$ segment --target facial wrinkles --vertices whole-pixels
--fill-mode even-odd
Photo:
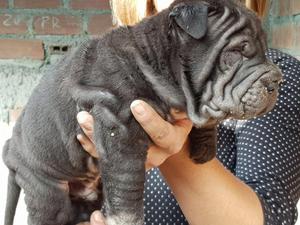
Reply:
[[[234,106],[233,96],[232,96],[230,91],[228,91],[229,84],[230,84],[240,66],[240,62],[236,62],[231,70],[227,70],[224,75],[220,78],[214,83],[211,82],[210,87],[212,90],[209,92],[213,94],[208,98],[210,99],[206,99],[206,103],[207,101],[209,106],[217,110],[227,111]]]
[[[258,69],[257,70],[257,66],[262,62],[248,63],[241,61],[236,63],[232,69],[227,71],[221,79],[219,79],[213,84],[208,85],[207,88],[210,87],[212,90],[209,91],[211,97],[210,97],[208,105],[216,110],[228,112],[232,111],[231,114],[235,111],[240,112],[244,111],[242,108],[241,100],[252,86],[265,74],[269,72],[273,68],[269,67],[263,66]]]
[[[224,76],[219,79],[214,83],[210,81],[207,83],[205,92],[206,94],[202,96],[202,102],[207,102],[207,105],[203,105],[201,111],[205,108],[209,107],[215,111],[220,110],[228,111],[232,108],[237,108],[233,106],[239,105],[240,99],[246,92],[235,88],[235,87],[240,85],[244,80],[248,80],[244,82],[249,82],[248,76],[251,77],[251,73],[254,73],[254,77],[252,77],[254,83],[260,76],[258,75],[264,74],[264,70],[262,69],[259,71],[253,71],[246,76],[239,77],[235,76],[237,73],[244,74],[241,70],[248,71],[253,65],[248,66],[245,68],[241,67],[244,62],[240,61],[235,64],[231,69],[225,72]],[[255,37],[257,36],[257,28],[253,29]],[[225,9],[224,17],[228,18],[228,14]],[[262,62],[256,62],[255,65],[256,66]],[[252,28],[253,28],[253,21],[251,21]],[[250,83],[249,86],[246,90],[252,85]]]
[[[200,89],[200,85],[206,80],[210,73],[213,67],[213,63],[210,62],[214,62],[218,56],[220,51],[225,43],[222,43],[222,45],[220,44],[216,46],[212,52],[212,54],[208,56],[207,65],[206,63],[202,69],[201,73],[197,76],[193,77],[193,84],[195,84],[199,86],[195,86],[195,90],[199,90]],[[223,23],[230,17],[229,9],[227,8],[225,8],[222,16],[218,22],[213,26],[213,24],[210,24],[211,27],[212,25],[211,32],[207,31],[210,33],[212,33],[212,39],[215,39],[218,35],[219,31],[222,27]]]
[[[230,85],[233,92],[236,87],[240,87],[242,85],[248,84],[246,89],[247,90],[252,84],[264,74],[271,70],[272,70],[272,68],[264,64],[265,60],[264,59],[264,55],[262,52],[262,57],[260,57],[258,52],[257,52],[256,57],[255,57],[251,59],[244,58],[243,61],[242,65],[236,76],[234,78]],[[241,92],[239,91],[236,93],[238,94]],[[258,47],[257,50],[258,51],[260,51]]]
[[[206,61],[207,63],[201,68],[201,72],[197,76],[193,76],[192,81],[196,90],[201,90],[201,86],[207,79],[211,74],[211,72],[215,65],[211,62],[216,62],[216,61],[225,45],[228,44],[229,37],[236,32],[240,30],[246,25],[246,21],[245,17],[239,16],[240,20],[231,26],[230,25],[235,21],[231,14],[229,9],[225,6],[224,12],[218,22],[209,26],[210,27],[209,35],[212,40],[218,40],[218,41],[212,50]],[[199,125],[205,123],[209,118],[199,117],[199,109],[201,112],[204,108],[211,109],[207,105],[203,105],[198,108],[199,106],[191,103],[188,97],[187,100],[187,108],[188,114],[193,121],[195,123]],[[183,92],[185,93],[185,96],[192,96],[193,95],[190,90],[183,88]],[[182,76],[181,83],[186,85],[187,83],[185,76]]]
[[[237,73],[230,85],[234,88],[235,87],[241,84],[247,78],[252,76],[258,72],[262,74],[263,73],[269,69],[264,65],[261,63],[264,63],[260,60],[259,60],[254,63],[250,63],[247,58],[247,60],[244,60],[240,69]]]
[[[212,34],[213,40],[218,40],[218,41],[213,47],[206,61],[207,62],[203,67],[199,75],[195,76],[193,76],[193,82],[195,85],[195,90],[200,90],[202,85],[207,79],[210,76],[211,72],[215,65],[215,64],[211,62],[216,62],[217,59],[222,51],[223,48],[228,44],[229,40],[230,37],[236,32],[242,29],[246,24],[246,18],[242,16],[239,16],[240,20],[231,26],[224,33],[224,24],[220,23],[216,23],[216,25],[213,25]],[[223,16],[219,20],[224,21],[228,20],[232,21],[233,20],[229,18],[228,14],[229,9],[227,8],[226,7]],[[221,37],[217,36],[221,34]],[[226,26],[225,30],[228,27]]]
[[[232,69],[227,71],[221,79],[217,80],[217,82],[213,84],[210,81],[210,87],[211,91],[210,91],[212,94],[206,104],[201,107],[202,112],[205,108],[207,112],[209,107],[210,111],[220,112],[218,114],[223,116],[223,118],[220,117],[216,119],[223,119],[227,116],[235,113],[235,111],[239,112],[243,112],[243,107],[238,100],[240,98],[236,98],[235,93],[233,93],[232,80],[233,79],[234,79],[236,73],[239,68],[240,64],[236,63]],[[222,115],[221,112],[222,112],[224,113]]]
[[[236,83],[232,89],[232,95],[235,102],[237,104],[239,103],[241,99],[246,93],[253,84],[258,81],[260,77],[269,72],[270,71],[263,67],[254,72],[253,74],[248,74],[238,83]]]
[[[135,57],[137,64],[145,77],[146,80],[151,84],[152,84],[153,89],[155,90],[159,97],[163,99],[170,104],[178,107],[184,105],[185,100],[183,96],[184,96],[176,87],[173,80],[166,80],[164,77],[157,75],[153,68],[141,57],[137,51],[132,50],[133,53]],[[169,84],[172,83],[172,85]]]

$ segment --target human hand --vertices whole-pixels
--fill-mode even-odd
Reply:
[[[91,216],[90,221],[90,225],[105,225],[105,220],[101,212],[99,211],[94,211]]]
[[[192,127],[192,122],[188,120],[186,114],[172,110],[171,113],[174,119],[174,123],[172,124],[162,119],[155,111],[152,107],[145,102],[140,100],[134,100],[131,105],[131,110],[135,118],[151,138],[154,144],[149,147],[146,164],[146,169],[159,166],[170,156],[177,153],[182,149]],[[93,141],[93,117],[87,112],[80,112],[77,116],[78,121],[86,136],[82,135],[78,135],[78,140],[86,151],[94,157],[99,158],[99,156],[95,148]]]
[[[90,222],[83,222],[76,224],[79,225],[105,225],[105,220],[101,212],[97,210],[98,211],[94,211],[91,216],[90,218]]]

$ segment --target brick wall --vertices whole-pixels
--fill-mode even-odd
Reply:
[[[41,75],[45,70],[65,53],[92,35],[97,35],[101,34],[110,28],[112,24],[110,11],[109,0],[0,0],[0,121],[7,121],[14,118],[14,110],[24,106],[33,88],[37,83]]]
[[[270,7],[269,14],[267,18],[269,38],[269,42],[271,47],[275,48],[280,49],[295,56],[300,60],[300,0],[270,0]]]
[[[57,44],[66,45],[74,44],[77,40],[81,40],[86,36],[91,35],[100,34],[111,26],[111,20],[108,0],[18,0],[0,0],[0,59],[19,59],[17,58],[40,60],[46,59],[50,53],[50,47]]]
[[[111,27],[111,19],[109,5],[109,0],[0,0],[0,121],[9,121],[9,118],[14,118],[14,111],[24,106],[34,87],[45,70],[60,58],[67,51],[91,35],[97,35],[102,33]],[[300,58],[300,0],[270,0],[270,7],[269,14],[266,18],[266,26],[268,31],[270,47],[277,48],[296,56]]]

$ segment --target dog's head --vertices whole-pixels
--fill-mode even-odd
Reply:
[[[222,120],[230,117],[238,119],[245,119],[263,114],[271,110],[275,104],[282,76],[279,69],[266,58],[265,53],[267,47],[265,34],[262,29],[261,23],[254,13],[244,7],[230,0],[177,0],[168,9],[169,17],[170,37],[172,41],[179,42],[177,54],[180,62],[180,74],[178,78],[186,98],[188,115],[195,125],[201,126],[211,120]]]

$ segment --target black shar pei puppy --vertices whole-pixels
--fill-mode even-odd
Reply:
[[[150,139],[130,112],[130,103],[136,99],[142,99],[148,102],[165,118],[171,120],[170,109],[174,108],[186,112],[195,125],[190,136],[192,148],[190,154],[195,163],[202,163],[211,159],[215,153],[215,127],[217,122],[230,117],[243,119],[264,114],[273,107],[277,96],[279,83],[282,77],[280,71],[265,58],[266,39],[259,20],[255,15],[245,8],[230,0],[177,0],[168,9],[134,26],[126,26],[115,29],[99,38],[88,41],[66,57],[44,76],[30,98],[14,129],[12,138],[6,142],[3,153],[4,160],[10,171],[5,225],[12,225],[16,205],[20,188],[24,189],[29,214],[28,221],[29,225],[59,225],[72,224],[88,218],[90,212],[102,206],[106,216],[108,225],[143,225],[143,190],[145,178],[144,164]],[[80,130],[76,120],[76,114],[82,109],[89,111],[95,119],[94,130],[94,140],[101,159],[97,160],[85,152],[75,137]]]

